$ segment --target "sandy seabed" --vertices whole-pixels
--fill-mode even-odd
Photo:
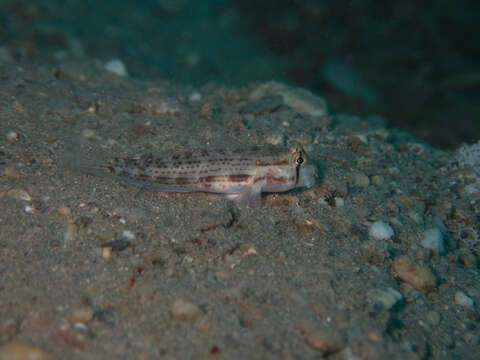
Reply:
[[[476,169],[459,166],[456,155],[437,150],[395,130],[386,129],[381,118],[329,114],[324,101],[313,94],[276,83],[256,84],[240,89],[209,84],[201,88],[178,87],[166,82],[143,82],[111,74],[92,64],[26,67],[11,63],[0,68],[0,359],[25,359],[33,354],[40,359],[199,359],[208,358],[263,359],[474,359],[479,352],[480,331],[478,265],[478,194]],[[98,178],[75,170],[77,157],[101,166],[116,158],[150,153],[166,157],[184,147],[207,148],[270,144],[290,145],[300,143],[320,169],[320,180],[313,188],[263,196],[261,204],[236,204],[214,194],[165,194],[128,185],[111,178]],[[370,231],[374,223],[394,234],[385,238]]]

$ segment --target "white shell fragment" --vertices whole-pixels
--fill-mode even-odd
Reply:
[[[128,76],[128,72],[125,65],[124,64],[121,60],[117,59],[113,59],[105,63],[104,67],[106,71],[110,72],[119,76],[125,77]]]
[[[382,221],[375,221],[371,226],[369,230],[369,234],[374,238],[379,240],[383,240],[391,238],[394,236],[394,231],[392,227],[388,224]]]

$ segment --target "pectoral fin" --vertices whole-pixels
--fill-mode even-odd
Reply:
[[[238,204],[243,205],[257,205],[261,204],[261,189],[251,188],[250,188],[238,193],[226,194],[225,197],[226,198],[233,201]]]

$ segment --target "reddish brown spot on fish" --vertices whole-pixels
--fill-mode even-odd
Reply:
[[[210,175],[212,176],[208,176],[200,178],[203,182],[209,182],[207,183],[214,182],[222,181],[218,179],[220,178],[224,178],[224,176],[220,176]]]
[[[172,182],[171,183],[172,178],[168,177],[156,177],[155,180],[156,183],[163,184],[171,184]]]
[[[265,180],[266,178],[267,183],[270,184],[278,183],[283,184],[287,183],[287,181],[292,181],[292,179],[288,179],[284,177],[276,177],[270,174],[267,174],[267,176],[255,178],[254,183]]]
[[[281,159],[283,160],[279,160],[267,161],[257,160],[255,163],[256,166],[284,166],[289,164],[289,161],[285,159]]]
[[[254,183],[258,183],[257,182],[265,180],[265,176],[261,177],[258,177],[254,179]]]
[[[174,179],[175,183],[181,185],[189,184],[191,181],[191,179],[184,177],[178,177]]]
[[[287,182],[287,178],[283,177],[276,177],[270,174],[267,174],[267,183],[271,184],[275,183],[279,183],[283,184]]]
[[[246,182],[253,176],[246,174],[237,174],[235,175],[228,175],[227,177],[228,181],[236,183],[239,182]]]
[[[135,176],[138,178],[151,178],[151,176],[147,174],[140,173]]]

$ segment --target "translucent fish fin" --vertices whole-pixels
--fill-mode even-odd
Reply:
[[[118,181],[126,184],[131,185],[145,189],[152,190],[159,192],[180,192],[184,193],[194,191],[190,188],[185,186],[179,185],[165,185],[157,184],[150,182],[144,182],[133,179],[124,178],[115,176],[113,175],[109,175],[114,179]]]
[[[96,154],[93,148],[91,149],[87,138],[80,136],[65,144],[64,152],[59,160],[60,166],[69,170],[98,177],[107,178],[138,187],[146,189],[153,190],[160,192],[190,192],[193,190],[185,185],[169,184],[157,184],[153,181],[141,181],[137,179],[118,176],[110,170],[107,162],[102,165],[98,164],[103,160],[99,158],[98,149]]]
[[[84,136],[77,136],[73,138],[65,141],[65,150],[59,158],[59,165],[62,167],[73,171],[101,177],[114,177],[108,171],[106,167],[99,166],[98,161],[98,153],[96,157],[91,150],[90,152],[88,141]]]
[[[261,188],[253,187],[255,188],[250,188],[238,193],[226,194],[224,197],[235,202],[236,204],[241,205],[256,206],[261,205]]]

